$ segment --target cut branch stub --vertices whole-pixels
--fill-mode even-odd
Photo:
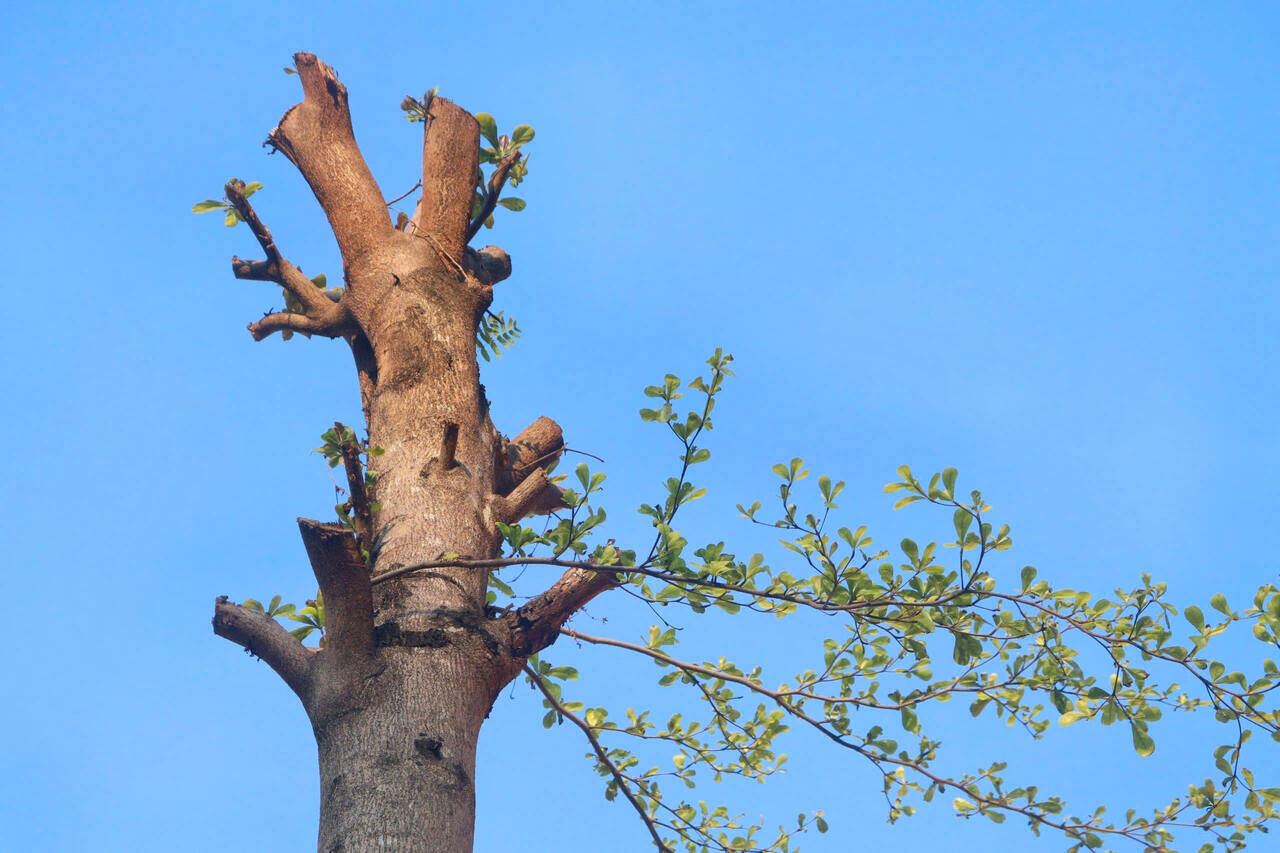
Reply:
[[[512,270],[510,257],[507,252],[499,247],[491,245],[477,251],[467,246],[464,251],[463,266],[470,273],[482,284],[491,286],[508,278],[511,274]]]
[[[255,341],[260,341],[278,331],[290,331],[308,335],[319,335],[331,338],[341,337],[349,333],[346,324],[333,325],[314,319],[308,315],[289,312],[277,312],[264,316],[261,320],[251,323],[247,327]]]
[[[350,264],[361,254],[376,247],[393,228],[382,194],[355,141],[349,112],[347,92],[331,68],[309,53],[294,54],[295,66],[304,89],[304,100],[287,111],[266,142],[285,155],[302,173],[327,216],[345,261]]]
[[[530,515],[545,514],[566,506],[562,492],[559,487],[549,481],[545,469],[538,467],[531,472],[506,496],[494,495],[491,499],[492,516],[495,521],[511,525]]]
[[[480,132],[478,123],[470,113],[445,98],[436,97],[431,100],[424,124],[424,134],[422,184],[424,191],[416,210],[409,232],[433,237],[446,254],[460,265],[467,240],[472,202],[475,192]]]
[[[505,445],[496,480],[496,490],[501,494],[507,494],[526,478],[537,467],[549,467],[553,461],[559,458],[564,449],[563,431],[559,425],[549,417],[541,416]]]
[[[251,654],[258,656],[270,666],[303,701],[307,703],[311,685],[311,667],[315,652],[305,647],[273,618],[259,611],[251,610],[229,601],[225,595],[216,600],[212,623],[215,634],[238,644]]]
[[[446,470],[453,468],[456,463],[455,459],[459,428],[457,423],[447,422],[444,429],[439,453],[437,459],[441,469]]]
[[[617,574],[607,571],[596,571],[577,567],[569,569],[547,590],[504,617],[509,633],[509,647],[514,655],[525,657],[538,652],[554,643],[560,630],[572,615],[601,593],[618,586]]]
[[[324,600],[325,612],[326,652],[341,657],[367,657],[373,653],[373,607],[369,570],[361,556],[354,536],[342,525],[299,518],[298,523],[305,547]]]

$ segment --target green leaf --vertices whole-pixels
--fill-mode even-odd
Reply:
[[[1155,750],[1155,745],[1154,741],[1148,733],[1144,724],[1132,723],[1131,730],[1133,743],[1135,750],[1139,755],[1144,757],[1152,755]]]
[[[1028,590],[1038,571],[1032,566],[1025,566],[1021,571],[1021,582],[1023,591]]]
[[[1198,630],[1203,631],[1205,624],[1203,612],[1197,607],[1193,605],[1188,607],[1184,611],[1184,616],[1190,624]]]
[[[1073,710],[1061,715],[1058,721],[1061,726],[1068,726],[1080,720],[1088,718],[1088,714],[1078,711]]]
[[[523,199],[516,197],[506,197],[501,199],[496,203],[512,211],[520,211],[526,208],[526,203]]]
[[[499,144],[495,119],[490,114],[484,113],[476,113],[474,116],[479,124],[481,133],[486,140],[495,147]]]
[[[228,206],[224,220],[224,225],[228,227],[234,227],[240,220],[239,216],[235,209]]]
[[[916,713],[909,707],[903,707],[901,711],[902,727],[908,732],[915,734],[919,733],[921,728]]]
[[[210,199],[195,204],[192,209],[192,213],[202,213],[220,209],[227,207],[226,203]]]
[[[1225,595],[1219,593],[1211,596],[1210,603],[1212,607],[1225,615],[1231,614]]]
[[[953,800],[953,807],[958,812],[965,812],[972,811],[977,807],[967,800],[958,797]]]
[[[514,146],[519,146],[533,140],[535,132],[531,126],[522,124],[517,126],[512,132],[511,138]]]

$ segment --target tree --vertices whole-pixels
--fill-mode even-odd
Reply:
[[[476,357],[499,351],[519,332],[512,320],[490,310],[494,287],[512,272],[504,250],[469,246],[499,206],[518,211],[524,203],[501,193],[528,173],[523,148],[534,136],[525,125],[501,137],[491,116],[471,114],[433,92],[401,103],[409,119],[424,124],[422,192],[414,213],[396,220],[355,143],[344,85],[316,56],[294,56],[304,94],[267,139],[300,170],[328,218],[345,264],[341,289],[305,275],[283,255],[248,199],[259,186],[231,180],[224,199],[201,202],[195,211],[224,210],[227,224],[247,223],[266,259],[231,261],[235,277],[280,284],[286,307],[249,325],[255,341],[271,335],[342,338],[353,352],[366,430],[335,423],[318,450],[347,477],[338,522],[298,521],[320,592],[304,606],[217,599],[213,630],[267,662],[300,698],[317,736],[321,787],[320,850],[462,851],[472,848],[476,738],[497,694],[521,675],[542,694],[548,726],[566,722],[583,734],[610,797],[627,800],[659,850],[789,850],[798,831],[827,828],[821,812],[768,834],[724,807],[680,800],[667,782],[692,786],[696,774],[763,779],[786,760],[774,744],[791,728],[810,729],[881,770],[891,820],[945,794],[958,814],[1002,821],[1011,815],[1064,834],[1073,850],[1127,839],[1148,850],[1170,850],[1179,828],[1195,828],[1206,849],[1237,849],[1275,817],[1280,788],[1257,785],[1242,756],[1255,730],[1280,740],[1280,716],[1265,703],[1280,676],[1270,659],[1253,679],[1204,654],[1209,642],[1240,622],[1268,646],[1280,635],[1280,589],[1262,585],[1248,608],[1233,607],[1223,596],[1181,612],[1192,632],[1178,645],[1179,613],[1152,578],[1109,599],[1053,586],[1028,565],[1013,582],[992,572],[989,557],[1012,546],[1008,526],[997,527],[980,492],[961,493],[954,468],[921,481],[905,465],[887,488],[901,508],[919,501],[951,515],[945,550],[903,539],[899,559],[876,547],[866,528],[839,526],[832,516],[844,484],[818,476],[814,507],[802,509],[803,460],[778,464],[778,512],[763,516],[760,502],[739,508],[745,518],[781,533],[792,569],[773,569],[759,553],[741,560],[721,541],[692,549],[674,522],[681,508],[702,495],[690,474],[711,456],[703,442],[733,359],[717,349],[705,375],[686,383],[672,374],[644,391],[655,403],[640,416],[667,429],[681,447],[681,463],[659,500],[639,508],[653,523],[654,540],[635,550],[597,541],[606,514],[596,503],[605,475],[578,464],[572,480],[553,472],[567,450],[560,426],[543,417],[507,441],[492,424]],[[941,742],[923,729],[917,708],[954,698],[1037,736],[1056,721],[1128,725],[1138,754],[1155,750],[1151,727],[1168,710],[1209,711],[1231,734],[1212,751],[1221,778],[1206,780],[1156,813],[1110,821],[1101,809],[1073,817],[1061,800],[1032,786],[1006,786],[1000,763],[955,776],[936,769]],[[699,613],[714,607],[746,618],[824,616],[837,628],[820,661],[780,685],[766,680],[759,667],[681,658],[673,629],[656,626],[637,642],[570,628],[569,619],[597,596],[614,592]],[[540,657],[561,636],[649,658],[665,670],[660,683],[690,692],[701,712],[656,723],[643,711],[618,719],[564,695],[576,672]],[[557,581],[520,604],[500,572],[530,565],[561,570]],[[670,768],[647,767],[640,750],[653,741],[676,752]]]

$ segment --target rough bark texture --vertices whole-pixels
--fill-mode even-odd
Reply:
[[[532,653],[550,644],[567,617],[613,583],[612,576],[574,568],[545,593],[511,614],[486,611],[487,569],[451,567],[409,572],[372,586],[371,576],[415,565],[498,557],[501,538],[495,525],[562,506],[561,494],[544,472],[565,447],[559,426],[543,417],[508,443],[490,421],[474,348],[477,323],[492,300],[492,286],[510,275],[511,259],[499,247],[468,248],[480,128],[470,113],[440,97],[429,100],[424,136],[422,194],[413,219],[393,227],[382,193],[359,152],[352,130],[345,88],[331,69],[307,53],[294,56],[305,99],[286,113],[267,141],[298,167],[329,219],[344,262],[344,293],[336,302],[320,293],[282,254],[235,181],[228,185],[228,198],[248,223],[268,258],[261,261],[232,260],[236,277],[278,282],[295,296],[304,310],[267,316],[249,328],[256,340],[283,330],[345,339],[353,350],[370,444],[385,451],[370,460],[377,478],[367,498],[380,504],[359,544],[344,526],[299,519],[303,541],[325,603],[327,633],[321,650],[306,648],[268,616],[218,599],[213,629],[266,661],[299,696],[311,721],[319,749],[322,800],[318,850],[328,853],[374,850],[463,853],[472,847],[476,741],[494,699]]]

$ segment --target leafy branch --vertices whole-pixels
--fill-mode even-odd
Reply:
[[[367,438],[358,440],[354,430],[336,421],[333,428],[322,433],[323,444],[312,451],[323,455],[331,469],[343,465],[349,487],[345,490],[335,484],[335,494],[347,497],[334,506],[340,522],[354,532],[362,558],[371,566],[375,547],[372,536],[372,519],[381,509],[381,504],[372,496],[376,487],[377,472],[368,465],[369,459],[385,452],[383,448],[370,445]]]
[[[503,525],[510,556],[492,560],[441,561],[429,567],[465,566],[496,571],[509,567],[548,566],[613,574],[649,605],[756,612],[779,618],[818,613],[837,620],[821,651],[821,663],[771,687],[759,669],[743,671],[727,660],[685,660],[669,652],[677,630],[652,626],[646,641],[632,644],[561,627],[562,636],[643,656],[667,670],[658,684],[689,688],[708,712],[708,719],[653,728],[642,712],[628,711],[628,724],[611,727],[606,709],[569,708],[598,740],[603,733],[677,745],[680,767],[639,773],[638,758],[628,751],[607,752],[614,767],[597,763],[616,796],[620,772],[650,819],[663,816],[661,783],[701,767],[721,776],[761,777],[776,766],[772,741],[796,723],[865,758],[880,771],[891,821],[908,815],[943,791],[952,791],[955,814],[1001,822],[1010,814],[1026,819],[1034,832],[1048,827],[1064,834],[1077,850],[1100,847],[1108,836],[1158,851],[1171,849],[1177,831],[1195,829],[1213,840],[1200,850],[1236,850],[1277,816],[1280,789],[1257,781],[1242,760],[1248,740],[1259,731],[1280,742],[1280,716],[1273,704],[1280,671],[1271,659],[1251,678],[1207,656],[1207,647],[1236,623],[1250,626],[1255,638],[1273,648],[1280,642],[1280,588],[1261,586],[1248,609],[1233,609],[1221,594],[1209,599],[1212,620],[1196,605],[1180,610],[1167,601],[1167,588],[1143,574],[1140,585],[1097,600],[1087,592],[1053,586],[1028,565],[1008,584],[994,574],[993,561],[1014,545],[1009,527],[991,522],[992,508],[977,490],[961,498],[954,468],[920,482],[905,465],[887,488],[899,510],[919,502],[948,513],[950,539],[921,545],[903,538],[896,557],[876,545],[866,526],[837,524],[843,482],[817,476],[817,507],[803,510],[803,491],[810,474],[800,459],[776,465],[778,513],[765,521],[759,501],[738,509],[750,523],[776,530],[793,566],[774,570],[760,553],[740,559],[720,541],[693,550],[673,522],[680,507],[706,493],[689,479],[691,467],[710,458],[700,444],[730,360],[718,351],[709,362],[712,372],[683,386],[704,396],[691,412],[676,412],[683,384],[675,375],[645,390],[660,405],[640,411],[646,421],[665,424],[681,445],[680,473],[666,481],[664,498],[639,508],[656,530],[647,554],[591,542],[604,513],[587,503],[605,478],[580,465],[571,511],[550,531]],[[1233,730],[1228,742],[1211,748],[1220,777],[1189,786],[1188,793],[1146,816],[1130,810],[1113,822],[1102,808],[1073,817],[1061,798],[1004,783],[1002,762],[959,775],[936,769],[942,744],[925,731],[930,706],[962,697],[974,718],[990,712],[1034,738],[1045,736],[1055,718],[1062,727],[1085,721],[1128,726],[1136,754],[1147,756],[1157,747],[1151,729],[1166,713],[1205,711]],[[720,849],[694,826],[672,819],[668,827],[691,849]],[[862,734],[854,731],[851,709],[885,717]],[[1156,677],[1153,664],[1183,677],[1193,689]],[[375,583],[428,566],[407,566],[373,577]],[[1175,640],[1175,619],[1191,626],[1185,644]],[[565,717],[553,706],[547,725]]]
[[[209,199],[196,203],[192,208],[192,212],[198,214],[216,211],[224,212],[224,223],[226,227],[233,227],[246,220],[230,200],[225,197],[221,200]],[[262,183],[254,181],[243,185],[243,196],[247,199],[263,187]]]
[[[294,622],[302,623],[302,627],[289,631],[300,643],[316,630],[320,632],[319,648],[325,647],[325,610],[321,593],[317,592],[316,598],[307,600],[303,608],[299,609],[292,603],[281,604],[281,595],[275,595],[266,606],[254,598],[245,599],[240,606],[253,611],[259,612],[276,619],[287,619]]]

